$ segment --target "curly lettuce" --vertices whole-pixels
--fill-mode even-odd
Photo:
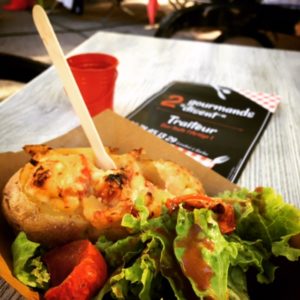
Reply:
[[[233,201],[233,199],[237,199],[234,203],[235,210],[240,211],[245,207],[249,207],[246,213],[237,214],[238,219],[236,233],[242,240],[253,241],[261,240],[266,250],[271,252],[274,256],[283,256],[292,261],[298,260],[300,253],[300,244],[297,240],[300,234],[300,210],[293,206],[284,202],[283,198],[279,195],[271,188],[258,188],[253,192],[249,192],[245,189],[239,192],[227,192],[220,196],[226,201]],[[293,240],[298,244],[293,247]]]
[[[40,251],[40,244],[28,240],[26,235],[24,232],[20,232],[14,241],[12,245],[13,265],[13,272],[16,277],[22,282],[26,285],[37,289],[46,290],[49,286],[50,276],[45,266],[41,260]]]
[[[253,192],[243,189],[237,191],[223,193],[217,197],[230,204],[234,207],[237,226],[233,233],[225,235],[221,233],[218,223],[217,216],[214,212],[206,208],[188,209],[181,204],[176,212],[170,213],[166,210],[161,216],[154,218],[149,218],[149,213],[141,198],[136,202],[137,217],[129,214],[124,216],[122,223],[132,234],[118,241],[109,241],[104,236],[100,237],[97,243],[98,248],[103,252],[111,269],[111,275],[105,286],[96,299],[139,299],[143,300],[154,299],[215,299],[248,300],[247,271],[256,269],[256,281],[262,284],[271,283],[276,275],[277,266],[272,258],[278,256],[282,256],[293,261],[299,259],[300,249],[295,244],[299,243],[297,239],[300,233],[300,213],[298,209],[284,202],[282,198],[269,188],[259,188]]]

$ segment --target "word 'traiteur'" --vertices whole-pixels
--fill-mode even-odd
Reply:
[[[180,117],[176,115],[170,115],[170,117],[167,123],[170,125],[174,125],[179,126],[183,128],[189,129],[208,134],[213,134],[218,132],[218,129],[202,125],[202,124],[196,121],[188,121],[180,119]]]

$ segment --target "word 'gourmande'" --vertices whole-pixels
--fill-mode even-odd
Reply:
[[[227,107],[222,105],[214,104],[196,100],[195,99],[191,99],[186,103],[180,105],[180,106],[183,111],[191,113],[195,115],[203,116],[209,118],[214,119],[217,117],[226,118],[226,115],[232,115],[246,118],[250,119],[254,118],[255,114],[250,108],[241,109],[232,107]]]

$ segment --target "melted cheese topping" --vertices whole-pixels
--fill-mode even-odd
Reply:
[[[36,153],[30,163],[26,164],[21,173],[20,180],[23,193],[31,200],[39,204],[46,203],[53,209],[57,209],[69,213],[81,211],[84,217],[96,228],[107,228],[113,224],[120,221],[125,213],[130,213],[133,207],[135,199],[141,194],[145,194],[148,190],[145,179],[140,172],[134,153],[117,156],[114,157],[118,166],[117,170],[103,170],[96,167],[91,153],[75,153],[56,150],[50,150],[45,153]]]
[[[103,170],[96,167],[91,149],[60,149],[54,150],[42,148],[30,148],[28,151],[33,157],[30,163],[26,164],[20,174],[20,183],[22,192],[32,201],[41,206],[45,204],[51,209],[62,211],[68,214],[76,212],[82,214],[90,223],[93,227],[104,229],[120,223],[124,214],[132,212],[135,200],[140,196],[144,196],[148,207],[152,215],[160,215],[162,201],[165,201],[178,193],[182,193],[182,189],[191,190],[190,175],[183,172],[176,181],[171,177],[177,176],[178,168],[173,166],[157,164],[157,166],[150,161],[144,162],[140,160],[141,151],[133,151],[129,153],[120,155],[110,154],[118,168],[114,170]],[[199,192],[198,184],[195,184],[193,192]],[[165,187],[158,187],[159,182],[165,183]],[[158,171],[166,178],[160,179]],[[174,184],[169,183],[174,181]]]

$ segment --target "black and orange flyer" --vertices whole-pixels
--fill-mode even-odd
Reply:
[[[264,107],[251,99],[231,89],[214,85],[204,85],[182,82],[173,82],[151,97],[127,117],[146,130],[176,147],[199,162],[212,169],[232,181],[236,182],[268,123],[273,113],[268,108]]]

